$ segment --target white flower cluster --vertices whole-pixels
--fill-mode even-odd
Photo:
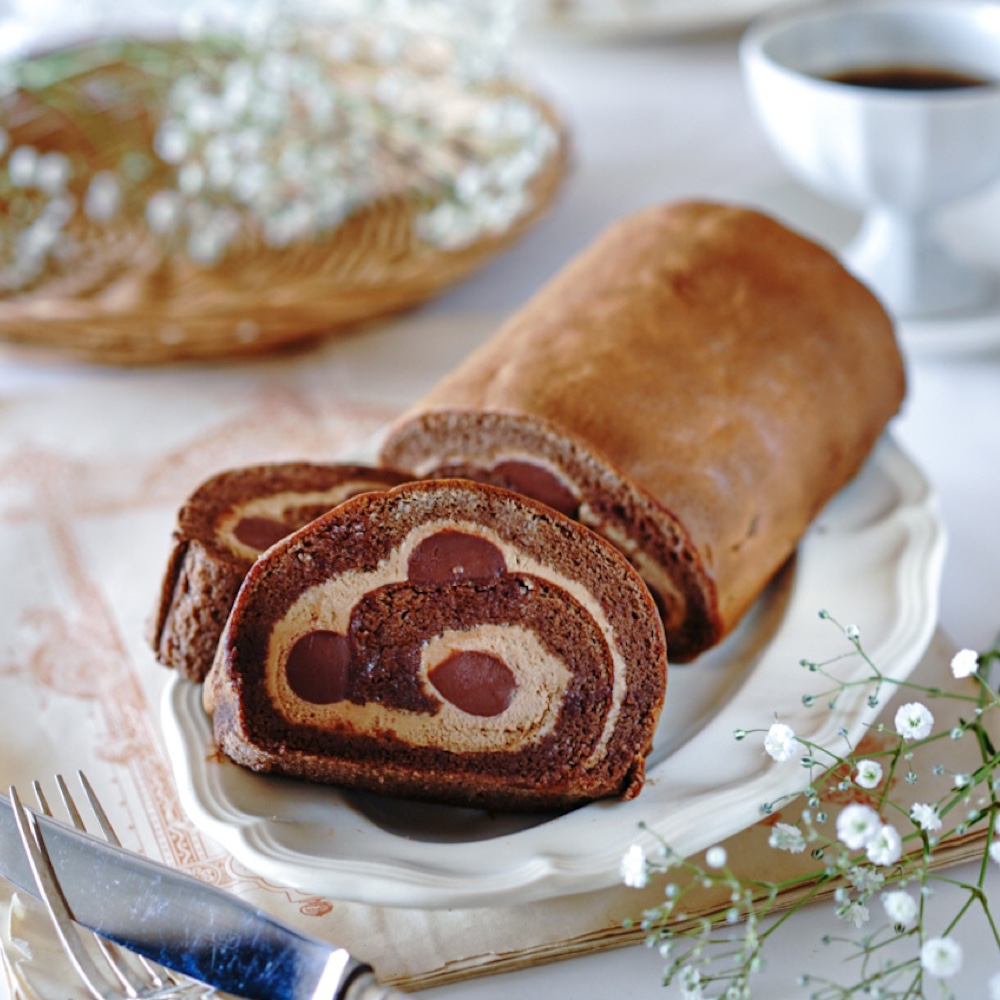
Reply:
[[[775,722],[770,727],[764,739],[764,749],[776,762],[783,763],[789,761],[802,750],[802,746],[791,727],[783,723]]]
[[[0,272],[0,291],[21,288],[38,277],[55,254],[70,247],[65,228],[80,209],[91,222],[108,223],[125,211],[201,266],[211,266],[243,243],[261,240],[273,249],[324,238],[360,208],[383,196],[403,197],[415,206],[415,238],[451,251],[507,230],[534,207],[533,181],[558,144],[558,132],[539,107],[512,87],[507,49],[509,13],[501,3],[488,17],[452,0],[336,0],[313,10],[295,0],[254,0],[242,14],[231,10],[223,28],[186,15],[182,20],[184,44],[136,45],[126,49],[141,75],[150,66],[142,98],[156,127],[151,149],[138,150],[152,166],[137,177],[126,166],[93,172],[85,162],[15,144],[0,130],[0,205],[11,192],[31,195],[5,228],[15,245],[0,248],[0,261],[17,261],[16,271]],[[29,88],[47,75],[29,62],[6,68],[10,84]],[[77,198],[66,189],[75,171]],[[108,148],[120,139],[109,125]]]
[[[906,767],[906,784],[916,783],[913,743],[933,744],[950,735],[934,731],[935,717],[920,700],[903,704],[893,716],[893,738],[869,758],[857,755],[846,727],[837,732],[850,748],[846,756],[796,732],[788,723],[774,721],[764,733],[763,751],[779,765],[795,760],[810,772],[810,783],[763,805],[764,814],[772,817],[767,842],[772,849],[800,855],[809,847],[818,867],[806,876],[800,863],[790,867],[784,883],[740,879],[728,866],[724,847],[709,848],[702,862],[681,860],[690,882],[672,881],[665,888],[666,902],[642,914],[647,944],[657,946],[667,962],[664,983],[678,985],[685,1000],[701,1000],[709,983],[720,997],[749,997],[748,977],[763,965],[761,919],[775,911],[784,890],[799,889],[808,881],[833,889],[834,914],[858,930],[868,923],[879,901],[889,925],[856,938],[861,977],[850,989],[804,972],[799,985],[815,982],[830,986],[812,996],[922,996],[929,979],[949,980],[963,969],[963,948],[953,933],[969,908],[981,907],[991,928],[997,926],[985,885],[988,863],[1000,864],[1000,839],[992,812],[1000,785],[992,736],[981,721],[987,710],[1000,710],[1000,697],[989,677],[990,666],[1000,659],[1000,645],[984,654],[962,649],[950,660],[954,678],[976,678],[977,697],[940,690],[936,696],[961,700],[964,719],[949,732],[952,740],[974,731],[982,764],[952,776],[952,791],[936,801],[909,802],[908,811],[883,783]],[[992,834],[974,885],[939,876],[930,860],[952,833],[941,834],[945,817],[961,804],[967,809],[954,832],[963,837],[988,823]],[[925,923],[927,903],[939,879],[968,894],[968,900],[944,933],[934,933]],[[691,927],[677,926],[678,904],[698,888],[728,890],[727,908]],[[629,885],[647,885],[648,872],[660,870],[634,845],[622,861],[622,876]],[[913,945],[911,957],[879,966],[878,953],[888,944]],[[795,824],[776,820],[775,808],[801,796],[806,801]],[[913,825],[904,833],[921,848],[904,854],[902,835],[888,818],[908,818]],[[989,1000],[1000,1000],[1000,971],[984,984]],[[859,629],[848,625],[843,635],[863,656]],[[804,660],[800,664],[816,673],[835,661],[819,664]],[[834,817],[830,806],[846,797],[860,799],[839,807]],[[874,666],[870,683],[876,687],[885,680]],[[732,735],[743,742],[751,731],[739,728]],[[936,776],[948,773],[943,763],[932,766]],[[975,796],[972,788],[986,786],[991,793]],[[954,997],[947,984],[941,983],[942,997]],[[742,921],[745,927],[738,936],[731,928]],[[878,724],[878,732],[890,732],[889,724]]]
[[[969,649],[962,649],[952,657],[950,666],[954,677],[961,679],[969,677],[975,673],[978,668],[979,657],[976,651]]]
[[[853,803],[844,807],[837,817],[836,826],[838,840],[850,850],[865,850],[868,860],[874,864],[884,866],[894,864],[902,856],[902,840],[898,832],[893,826],[883,823],[879,815],[872,807],[859,803]]]
[[[922,703],[912,702],[901,706],[897,711],[894,720],[896,732],[906,740],[911,741],[926,739],[933,731],[934,719],[932,714]]]
[[[76,201],[67,188],[72,172],[72,167],[68,158],[59,152],[42,153],[33,146],[13,146],[9,134],[0,126],[0,161],[6,155],[6,173],[0,176],[0,204],[7,204],[10,218],[11,206],[16,205],[16,225],[6,224],[0,228],[0,294],[29,285],[43,272],[51,259],[60,252],[66,227],[76,211]]]
[[[804,852],[806,847],[805,836],[798,827],[787,823],[777,822],[771,830],[768,843],[773,848],[795,854]]]
[[[286,41],[284,50],[275,42],[257,50],[249,47],[221,65],[210,57],[174,81],[167,96],[167,109],[154,138],[154,150],[162,161],[176,169],[176,186],[152,193],[145,213],[151,229],[162,234],[184,232],[188,256],[202,265],[214,264],[250,225],[258,227],[268,245],[279,248],[336,228],[353,208],[374,196],[373,158],[374,130],[353,125],[353,103],[331,77],[320,52],[290,45],[286,32],[275,36]]]
[[[910,811],[910,816],[913,822],[923,830],[929,833],[933,833],[940,830],[943,825],[936,804],[920,803],[914,803]]]
[[[438,39],[435,47],[417,27],[403,28],[396,11],[390,23],[369,19],[340,21],[331,33],[293,32],[279,22],[279,6],[264,48],[247,47],[238,58],[219,66],[213,58],[173,82],[153,147],[162,160],[176,168],[176,188],[155,193],[146,214],[154,230],[187,232],[187,253],[202,264],[213,264],[240,235],[247,224],[260,229],[267,244],[278,248],[331,231],[360,206],[387,194],[415,195],[427,207],[417,214],[416,235],[435,246],[457,250],[484,235],[502,232],[533,207],[530,183],[557,144],[556,132],[535,106],[521,97],[474,91],[478,82],[468,74],[468,53],[481,43],[474,37]]]
[[[417,218],[417,233],[428,242],[449,249],[459,249],[485,234],[500,234],[532,208],[533,201],[529,185],[556,146],[556,133],[545,121],[538,110],[520,97],[501,98],[465,123],[460,141],[470,149],[480,151],[476,157],[461,168],[451,184],[450,196]]]
[[[620,873],[623,883],[627,886],[633,888],[644,888],[648,883],[648,874],[645,854],[641,845],[633,842],[623,856],[620,867]]]
[[[121,204],[121,186],[117,178],[109,171],[98,171],[89,177],[81,207],[71,187],[76,170],[69,156],[57,151],[43,152],[31,145],[14,145],[8,132],[0,125],[0,204],[6,208],[6,223],[0,227],[0,294],[27,288],[38,279],[53,262],[66,262],[72,259],[73,244],[68,228],[82,206],[84,216],[95,222],[108,222],[115,216]],[[6,171],[1,167],[6,157]]]
[[[855,777],[855,781],[860,787],[870,790],[875,788],[881,783],[883,775],[883,770],[881,766],[878,762],[870,760],[863,760],[858,762]]]
[[[902,890],[894,890],[883,895],[882,902],[887,916],[893,924],[906,930],[911,928],[915,925],[919,912],[919,907],[917,902],[911,894]]]
[[[955,975],[960,971],[963,961],[963,952],[959,943],[949,936],[928,938],[920,949],[920,957],[921,965],[927,973],[936,978],[949,978]]]

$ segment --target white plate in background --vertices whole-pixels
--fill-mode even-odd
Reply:
[[[592,40],[644,39],[741,25],[754,18],[777,9],[804,5],[818,0],[543,0],[523,0],[527,27],[548,34],[555,33]]]

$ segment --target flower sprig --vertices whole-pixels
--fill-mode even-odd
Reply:
[[[812,1000],[833,1000],[864,995],[883,998],[921,998],[932,985],[937,996],[953,997],[949,983],[963,966],[962,925],[974,912],[984,918],[998,950],[997,971],[990,983],[990,1000],[1000,1000],[1000,929],[984,888],[990,865],[1000,863],[1000,761],[993,735],[1000,722],[1000,702],[989,670],[1000,657],[1000,643],[988,651],[959,650],[950,661],[954,681],[940,686],[887,678],[865,651],[859,628],[820,614],[842,631],[848,650],[824,662],[801,661],[801,666],[831,682],[824,694],[804,699],[809,707],[834,709],[846,688],[862,686],[869,707],[888,710],[854,746],[841,728],[837,747],[822,745],[799,736],[786,722],[776,719],[765,729],[739,729],[733,737],[750,748],[760,736],[761,750],[780,766],[805,768],[805,783],[790,776],[788,793],[761,805],[767,848],[788,856],[780,879],[755,876],[754,863],[738,857],[731,862],[720,845],[698,858],[679,858],[658,835],[652,853],[635,843],[622,860],[622,881],[637,888],[662,879],[665,901],[646,910],[634,924],[664,959],[664,984],[679,984],[684,1000],[720,997],[735,1000],[752,996],[753,977],[766,963],[768,941],[804,904],[821,897],[832,897],[835,926],[822,942],[849,947],[853,960],[844,965],[854,980],[842,984],[805,971],[798,980]],[[943,864],[982,842],[975,882],[961,882],[942,871]],[[961,901],[957,914],[943,922],[928,904],[937,885],[957,887]],[[839,681],[835,666],[847,657],[860,657],[868,669],[861,678]]]
[[[101,240],[125,226],[139,230],[166,253],[179,254],[200,267],[212,267],[234,253],[260,246],[274,250],[327,239],[352,216],[379,199],[401,199],[412,206],[415,245],[453,251],[504,232],[534,208],[533,183],[560,143],[557,126],[516,84],[502,5],[478,18],[461,4],[397,0],[336,1],[316,9],[297,0],[255,0],[225,23],[183,16],[176,38],[105,37],[0,61],[0,207],[7,221],[0,228],[0,296],[30,289],[50,273],[72,269],[88,238]]]

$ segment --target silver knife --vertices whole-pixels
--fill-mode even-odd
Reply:
[[[106,938],[161,965],[246,1000],[398,1000],[399,994],[378,984],[370,968],[347,952],[297,931],[226,892],[136,853],[117,847],[44,816],[35,814],[57,878],[75,921]],[[0,794],[0,876],[37,898],[40,893],[18,833],[14,812],[7,797]]]

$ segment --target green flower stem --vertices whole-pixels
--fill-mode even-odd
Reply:
[[[988,845],[995,842],[1000,824],[1000,756],[984,720],[987,712],[1000,706],[1000,699],[988,683],[989,669],[1000,660],[1000,646],[977,658],[978,689],[971,695],[924,684],[887,680],[868,658],[854,629],[844,630],[854,655],[861,655],[872,671],[864,680],[841,684],[826,669],[840,657],[820,664],[803,661],[802,665],[833,679],[831,709],[846,688],[893,684],[893,689],[911,691],[927,699],[948,699],[961,706],[975,706],[975,716],[912,742],[897,733],[889,746],[863,755],[849,745],[846,755],[799,737],[803,752],[800,762],[809,770],[809,786],[782,795],[761,807],[766,815],[804,795],[808,806],[796,821],[818,864],[809,871],[781,882],[737,878],[728,868],[723,874],[669,854],[671,862],[663,867],[683,872],[684,886],[676,886],[668,903],[645,914],[650,941],[670,947],[666,985],[682,974],[698,973],[703,990],[709,983],[724,996],[749,997],[752,975],[760,966],[771,937],[804,906],[835,886],[836,915],[845,920],[866,919],[862,908],[890,886],[916,892],[916,920],[904,928],[885,923],[873,932],[855,938],[826,936],[824,941],[851,945],[846,961],[854,964],[850,986],[803,975],[811,1000],[851,1000],[865,994],[892,1000],[922,1000],[932,985],[944,1000],[954,999],[948,983],[923,968],[919,950],[935,934],[927,926],[935,885],[957,890],[957,910],[944,927],[943,936],[952,936],[975,911],[983,913],[1000,952],[1000,929],[985,888],[992,861],[989,851],[983,849],[974,883],[934,871],[935,851],[958,842],[969,829],[985,830]],[[893,798],[893,787],[904,770],[915,779],[914,751],[971,734],[976,738],[961,749],[962,784],[939,795],[933,806],[942,818],[961,808],[968,813],[937,838],[911,821],[910,808]],[[900,839],[911,845],[894,865],[882,866],[869,862],[867,847],[851,851],[824,830],[827,810],[853,789],[869,793],[876,813],[904,819],[913,826]],[[681,902],[700,887],[729,888],[732,906],[685,928]],[[880,759],[885,770],[876,792],[862,787],[853,776],[862,759]],[[802,895],[788,907],[781,906],[782,895],[797,889]],[[736,730],[737,739],[766,730]],[[745,923],[742,937],[731,928],[740,919]],[[942,766],[934,765],[934,774],[946,774]],[[892,732],[884,723],[877,726],[879,732]]]
[[[814,900],[821,890],[829,884],[831,877],[826,875],[825,872],[817,878],[813,876],[815,882],[794,908],[785,909],[769,927],[760,933],[759,938],[762,943],[782,926],[788,920],[792,917],[800,906],[805,905]],[[769,915],[770,910],[763,912],[764,916]],[[798,880],[798,884],[802,884],[806,879]]]

